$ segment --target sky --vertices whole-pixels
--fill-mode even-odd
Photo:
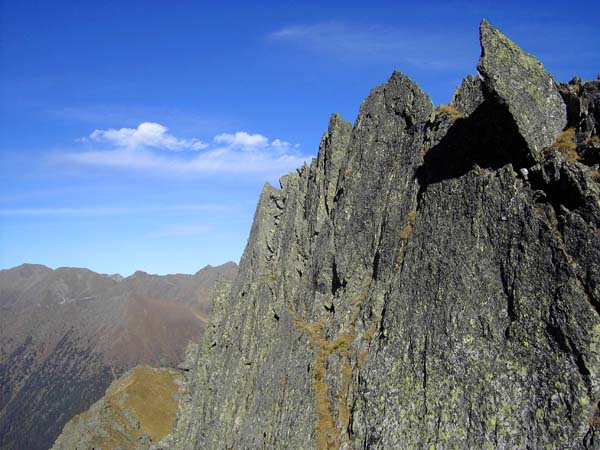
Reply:
[[[128,275],[138,270],[154,273],[193,273],[206,265],[239,260],[247,241],[258,196],[265,182],[277,185],[278,178],[314,157],[331,113],[336,112],[354,123],[362,100],[395,69],[413,78],[437,104],[447,103],[463,77],[475,72],[479,55],[478,24],[484,17],[526,50],[536,55],[559,82],[576,76],[594,80],[600,72],[600,2],[453,2],[334,2],[126,1],[62,1],[0,0],[0,270],[28,262],[54,267],[86,267],[98,272]]]

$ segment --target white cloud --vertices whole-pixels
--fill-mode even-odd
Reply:
[[[258,134],[252,134],[242,131],[238,131],[233,134],[223,133],[214,137],[214,141],[217,143],[222,143],[241,148],[251,150],[258,148],[264,148],[269,144],[269,140],[265,136]]]
[[[199,139],[179,140],[167,134],[167,128],[160,124],[145,122],[134,129],[126,128],[94,131],[89,138],[109,144],[108,148],[62,153],[58,156],[60,160],[72,165],[124,169],[162,173],[201,175],[211,174],[226,175],[252,174],[273,180],[281,175],[297,168],[310,159],[310,156],[302,154],[299,146],[280,139],[271,140],[263,135],[239,131],[232,133],[222,133],[214,136],[210,144],[202,144],[202,150],[192,154],[188,152],[165,152],[161,149],[178,150],[186,147],[196,150],[191,143],[201,143]]]
[[[197,151],[207,148],[208,145],[195,138],[189,140],[185,139],[179,139],[167,133],[168,128],[160,124],[151,122],[142,122],[136,129],[128,128],[101,130],[94,130],[89,137],[95,141],[106,142],[119,147],[131,148],[148,147],[178,151],[187,150],[193,150]]]

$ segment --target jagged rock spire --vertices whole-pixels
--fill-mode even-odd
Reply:
[[[411,79],[396,72],[364,100],[354,128],[334,115],[316,160],[281,181],[282,190],[264,187],[238,277],[219,301],[190,377],[192,394],[181,410],[168,448],[218,450],[229,448],[347,450],[423,448],[597,448],[596,430],[600,428],[600,308],[599,285],[600,236],[599,185],[582,165],[540,152],[565,125],[565,108],[553,82],[540,63],[484,21],[481,29],[482,55],[479,68],[483,79],[467,78],[451,102],[456,114],[435,110],[429,98]]]
[[[554,142],[557,135],[566,125],[566,108],[552,77],[535,57],[523,50],[484,19],[480,26],[481,56],[478,65],[478,69],[483,78],[488,93],[507,106],[528,146],[535,156],[539,156],[540,151]]]

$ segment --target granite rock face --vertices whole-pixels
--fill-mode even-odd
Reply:
[[[484,20],[480,27],[480,34],[482,54],[477,68],[484,79],[488,95],[494,96],[496,100],[506,105],[527,145],[532,152],[538,156],[541,150],[554,142],[556,136],[566,124],[566,109],[553,79],[536,58],[524,51]]]
[[[384,84],[374,89],[363,103],[354,127],[333,114],[315,161],[282,178],[280,189],[264,185],[236,281],[219,291],[210,323],[189,374],[188,394],[180,405],[176,427],[160,449],[242,449],[599,448],[600,348],[600,189],[597,165],[564,151],[573,145],[578,156],[584,144],[566,142],[572,134],[585,133],[590,142],[599,139],[595,118],[598,90],[558,88],[544,67],[484,21],[480,29],[483,53],[479,68],[483,78],[467,77],[446,109],[459,114],[436,110],[427,95],[407,77],[397,72]],[[576,131],[561,135],[567,124]]]
[[[571,155],[583,160],[587,165],[600,164],[600,139],[597,138],[600,133],[600,80],[596,80],[584,82],[580,79],[574,78],[567,84],[561,84],[560,88],[561,94],[568,108],[568,126],[571,133],[571,147],[576,144],[577,154]]]

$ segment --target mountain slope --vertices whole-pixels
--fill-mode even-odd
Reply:
[[[176,429],[163,448],[189,449],[258,448],[279,449],[518,448],[600,448],[595,428],[600,390],[600,190],[598,168],[600,95],[597,81],[559,86],[538,62],[485,21],[481,25],[480,77],[466,77],[450,105],[435,109],[429,97],[407,77],[397,72],[384,84],[374,89],[363,103],[354,127],[333,114],[315,161],[281,179],[281,190],[265,184],[237,279],[216,306],[190,379],[191,394],[181,403]]]
[[[208,266],[194,275],[155,276],[139,272],[125,279],[95,273],[86,269],[61,268],[53,270],[37,265],[25,265],[0,272],[0,449],[49,449],[68,419],[84,410],[101,397],[112,380],[136,364],[148,364],[154,366],[175,366],[180,361],[189,340],[198,340],[202,334],[211,304],[210,298],[215,282],[221,278],[230,279],[238,267],[232,263],[217,267]]]
[[[168,368],[153,368],[146,366],[137,366],[112,383],[103,397],[85,412],[75,417],[68,423],[52,448],[56,450],[91,449],[123,449],[140,450],[149,448],[152,441],[156,442],[169,433],[175,419],[181,376],[176,370]]]

